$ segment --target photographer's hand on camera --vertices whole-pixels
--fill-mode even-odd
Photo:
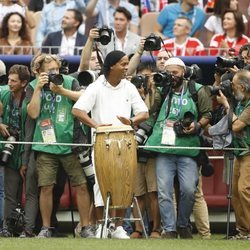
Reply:
[[[219,90],[219,95],[216,96],[217,101],[224,106],[226,112],[228,112],[230,107],[228,101],[226,97],[222,92],[223,91]]]
[[[42,90],[43,87],[47,84],[48,84],[49,80],[48,74],[46,72],[42,72],[39,76],[38,78],[38,82],[36,86],[36,89]]]
[[[201,128],[201,124],[198,122],[195,121],[191,123],[189,127],[184,127],[183,132],[184,130],[184,133],[188,135],[191,134],[198,134]]]
[[[9,138],[10,134],[8,130],[8,125],[6,125],[2,123],[0,123],[0,132],[2,136],[7,138],[8,136]]]
[[[99,31],[99,29],[97,28],[92,28],[91,30],[90,28],[89,35],[88,39],[92,41],[93,43],[94,39],[96,39],[100,38]]]

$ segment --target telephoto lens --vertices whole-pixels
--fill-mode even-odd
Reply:
[[[78,154],[78,158],[82,167],[84,172],[87,179],[87,183],[89,187],[90,188],[92,189],[95,183],[95,177],[94,170],[91,159],[90,160],[89,149],[88,149],[84,151],[83,152]]]
[[[6,165],[8,162],[11,156],[14,149],[14,145],[11,143],[16,141],[16,138],[13,136],[9,136],[7,139],[8,143],[5,144],[3,150],[1,154],[1,160],[2,164]]]

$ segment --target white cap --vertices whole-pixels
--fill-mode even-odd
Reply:
[[[181,59],[176,57],[171,57],[173,58],[169,58],[165,63],[165,67],[169,65],[175,65],[183,67],[185,69],[186,67],[184,63]]]
[[[5,75],[6,75],[6,67],[3,61],[1,59],[0,62],[0,76]]]

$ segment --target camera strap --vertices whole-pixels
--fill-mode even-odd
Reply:
[[[97,45],[96,41],[94,47],[95,45],[95,48],[97,59],[101,67],[102,69],[103,67],[103,63],[102,59],[100,55],[101,52],[97,46]]]

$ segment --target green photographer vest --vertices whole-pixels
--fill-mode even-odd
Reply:
[[[36,123],[35,130],[33,140],[35,142],[43,142],[43,139],[41,130],[40,123],[46,119],[51,119],[53,126],[57,143],[73,143],[73,136],[74,118],[71,113],[74,102],[68,98],[58,94],[54,94],[49,90],[43,90],[41,95],[41,99],[40,116],[36,119]],[[43,152],[54,154],[67,154],[72,153],[71,146],[44,145],[39,144],[33,144],[32,147],[33,150]],[[73,78],[67,75],[63,75],[64,80],[63,84],[63,88],[71,90],[72,86]],[[35,80],[30,83],[30,86],[34,89],[37,83],[37,80]]]
[[[168,146],[161,143],[162,137],[163,127],[167,120],[175,121],[183,119],[185,112],[193,112],[196,121],[198,118],[198,110],[190,92],[188,87],[185,91],[182,95],[180,94],[173,93],[170,107],[168,116],[166,117],[167,106],[168,102],[168,98],[166,98],[162,106],[156,122],[154,126],[152,135],[149,138],[145,146]],[[193,157],[197,156],[199,153],[199,149],[186,150],[188,149],[156,148],[148,148],[148,150],[156,152],[170,154],[181,155]],[[186,135],[188,136],[178,137],[176,136],[175,142],[175,146],[188,147],[199,147],[200,143],[199,136],[195,135]],[[195,87],[197,91],[203,86],[195,82]]]
[[[243,151],[237,150],[233,151],[236,156],[243,156],[247,154],[250,154],[250,125],[248,125],[239,133],[234,133],[233,140],[233,144],[235,148],[247,148],[248,150]],[[235,109],[235,113],[237,117],[241,114],[244,110],[245,109],[250,106],[250,101],[249,101],[244,104],[239,103]]]
[[[22,105],[21,107],[17,107],[12,103],[11,105],[11,93],[8,88],[3,88],[5,89],[1,89],[1,101],[3,105],[3,124],[8,125],[9,129],[10,128],[18,127],[18,131],[20,131],[18,141],[23,141],[24,139],[25,128],[24,128],[26,116],[27,116],[27,104],[24,98]],[[24,145],[20,144],[11,144],[15,147],[6,166],[11,168],[17,170],[21,167],[22,162],[21,161],[21,155],[23,151],[24,147]],[[1,152],[6,144],[6,143],[4,144],[0,144],[0,148]],[[4,137],[0,136],[0,140],[7,140],[7,138],[2,138]]]

